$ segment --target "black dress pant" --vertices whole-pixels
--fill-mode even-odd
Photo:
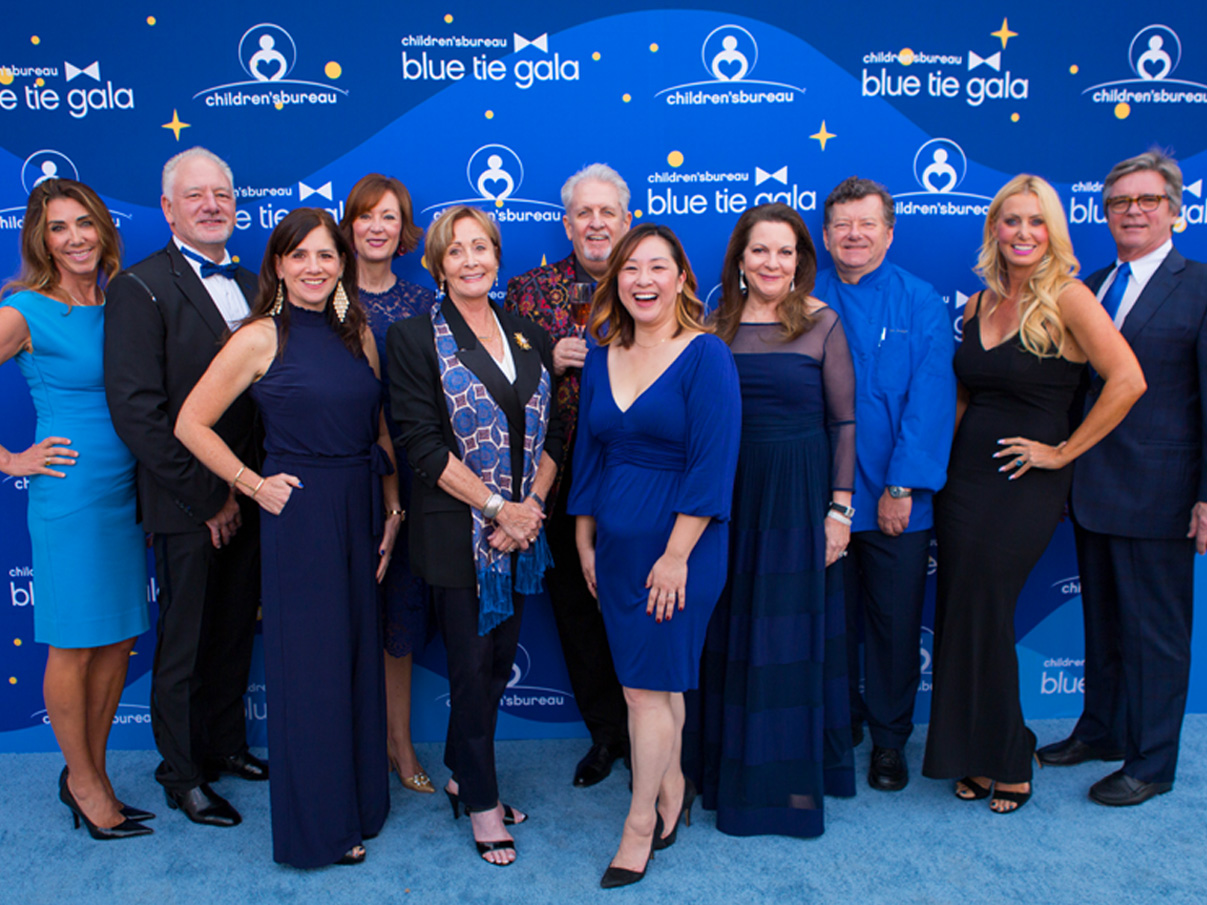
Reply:
[[[242,525],[230,543],[221,549],[214,548],[209,531],[154,535],[154,547],[159,610],[151,696],[152,729],[162,761],[156,771],[156,779],[167,788],[184,792],[204,781],[202,769],[205,757],[232,755],[246,746],[244,697],[247,687],[260,594],[258,504],[241,501]]]
[[[1084,711],[1072,735],[1090,746],[1124,750],[1123,772],[1143,782],[1174,782],[1181,730],[1189,688],[1194,575],[1194,541],[1189,539],[1143,539],[1101,534],[1077,527],[1075,532],[1081,581],[1086,646]]]
[[[909,532],[893,537],[876,530],[851,533],[847,556],[843,560],[847,618],[848,672],[852,726],[867,721],[874,746],[902,749],[913,730],[913,711],[920,678],[920,634],[931,537],[931,530]],[[864,689],[861,695],[858,649],[860,624],[864,631]]]
[[[568,450],[559,492],[545,529],[554,564],[546,573],[545,578],[566,667],[577,706],[594,743],[606,744],[615,751],[628,747],[627,712],[623,691],[615,672],[605,628],[597,601],[588,590],[582,571],[575,538],[575,517],[565,512],[571,477]]]
[[[450,588],[432,587],[433,602],[438,623],[446,649],[450,690],[450,709],[444,761],[458,784],[460,799],[467,810],[482,811],[492,809],[499,801],[494,745],[499,705],[510,677],[518,644],[524,597],[513,593],[514,614],[484,636],[478,634],[479,602],[475,588]]]

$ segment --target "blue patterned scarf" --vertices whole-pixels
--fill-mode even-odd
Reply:
[[[552,382],[544,365],[537,389],[525,405],[524,463],[520,494],[514,496],[509,430],[506,416],[484,385],[457,357],[458,345],[444,317],[441,300],[431,310],[437,358],[452,428],[457,440],[460,460],[492,491],[508,501],[520,502],[530,494],[544,446],[550,405]],[[511,569],[511,555],[490,547],[486,522],[480,509],[470,507],[473,519],[472,536],[479,601],[479,635],[484,635],[513,615]],[[527,550],[519,553],[514,588],[522,594],[540,593],[545,571],[553,562],[543,530]]]

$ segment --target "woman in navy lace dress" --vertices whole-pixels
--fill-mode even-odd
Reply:
[[[430,311],[435,298],[433,291],[398,278],[392,270],[392,260],[416,249],[424,233],[413,221],[411,196],[404,185],[395,178],[371,172],[357,182],[348,195],[340,228],[356,251],[356,275],[360,298],[379,352],[382,386],[387,386],[385,334],[391,323]],[[422,793],[434,793],[434,787],[419,762],[410,734],[412,657],[422,651],[428,637],[430,596],[426,583],[412,573],[406,544],[400,544],[396,549],[384,582],[384,627],[389,759],[405,788]],[[404,513],[410,502],[410,471],[405,465],[404,451],[398,442],[387,393],[385,403],[387,422],[394,437],[401,505]]]

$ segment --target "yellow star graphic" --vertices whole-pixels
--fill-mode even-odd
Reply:
[[[999,38],[1003,49],[1006,48],[1009,39],[1017,36],[1017,33],[1010,31],[1008,27],[1008,19],[1004,17],[1002,25],[999,31],[991,33],[991,36]]]
[[[189,128],[190,124],[182,122],[179,118],[176,110],[174,108],[172,121],[162,125],[162,128],[168,129],[173,131],[176,141],[179,141],[180,135],[180,131],[185,128]]]
[[[822,151],[824,151],[828,140],[837,136],[833,133],[829,133],[827,130],[825,121],[823,120],[820,131],[808,137],[812,139],[818,140]]]

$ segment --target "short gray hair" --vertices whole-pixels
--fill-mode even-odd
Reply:
[[[1120,162],[1113,167],[1104,181],[1103,194],[1104,202],[1112,187],[1119,179],[1137,172],[1150,171],[1159,173],[1164,179],[1166,186],[1166,197],[1168,198],[1173,216],[1179,216],[1182,205],[1183,176],[1177,161],[1163,150],[1154,146],[1149,151]]]
[[[195,157],[207,160],[219,167],[233,187],[233,174],[229,165],[214,153],[201,146],[196,146],[179,153],[168,160],[164,165],[161,184],[162,194],[166,197],[170,197],[174,184],[176,172],[180,164]]]
[[[872,180],[855,176],[850,176],[835,187],[824,202],[823,227],[828,227],[832,209],[835,205],[859,201],[870,196],[876,196],[880,198],[883,210],[883,218],[887,229],[893,229],[895,222],[895,210],[894,199],[884,186]]]
[[[631,194],[626,182],[615,169],[604,163],[594,163],[585,167],[574,174],[566,181],[561,190],[561,198],[563,206],[568,214],[575,189],[582,182],[586,180],[600,181],[614,186],[617,190],[623,215],[627,214]]]

